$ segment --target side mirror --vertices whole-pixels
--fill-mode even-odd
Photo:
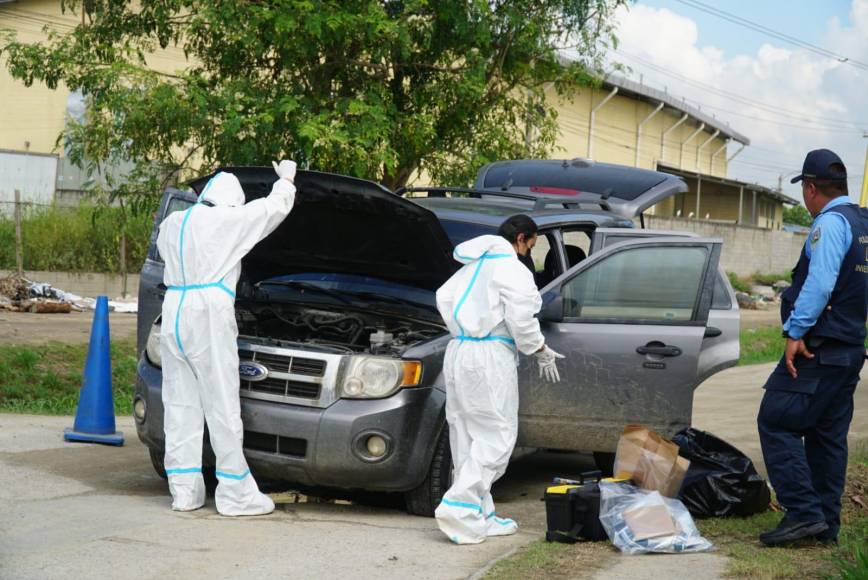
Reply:
[[[538,315],[538,320],[549,322],[561,322],[563,319],[563,313],[564,309],[563,298],[559,293],[553,292],[548,292],[543,298],[544,303],[542,308]]]

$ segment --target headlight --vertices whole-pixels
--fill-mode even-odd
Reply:
[[[158,317],[152,326],[149,333],[146,344],[146,355],[148,359],[154,366],[161,367],[160,341],[161,325],[161,319]]]
[[[420,361],[405,361],[384,357],[362,356],[353,356],[350,360],[341,388],[341,396],[345,398],[383,398],[393,394],[402,387],[409,387],[416,386],[420,383],[422,366]]]

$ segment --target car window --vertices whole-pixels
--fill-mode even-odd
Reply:
[[[565,318],[595,320],[688,322],[692,321],[705,269],[708,250],[703,247],[651,247],[630,248],[613,254],[580,273],[565,283],[563,290]]]
[[[546,257],[551,249],[551,245],[550,241],[546,235],[541,234],[537,236],[536,243],[531,251],[531,256],[533,260],[535,268],[535,272],[540,273],[544,271]]]
[[[448,220],[441,220],[442,226],[454,247],[461,243],[470,239],[483,235],[492,235],[496,234],[497,229],[485,225],[473,223]]]
[[[175,197],[171,197],[168,202],[164,216],[164,218],[177,211],[185,210],[195,204],[193,201],[181,198]]]
[[[169,198],[163,217],[160,222],[173,213],[179,211],[185,210],[194,205],[194,201],[173,196]],[[163,260],[158,251],[154,242],[153,251],[153,257],[156,261],[163,262]]]
[[[718,272],[717,276],[716,276],[711,308],[717,310],[730,310],[732,307],[732,302],[728,291],[726,282],[722,273]]]

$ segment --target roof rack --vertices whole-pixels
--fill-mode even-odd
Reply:
[[[403,196],[408,193],[419,192],[427,192],[430,197],[446,197],[446,193],[462,193],[474,198],[485,196],[499,197],[533,202],[533,211],[545,210],[549,205],[557,205],[567,209],[577,209],[584,204],[592,204],[600,206],[603,210],[612,211],[607,201],[612,190],[608,190],[597,199],[566,199],[562,196],[532,194],[528,193],[519,193],[494,190],[453,187],[401,187],[394,191],[396,195]]]

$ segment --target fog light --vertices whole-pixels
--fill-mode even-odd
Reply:
[[[387,452],[387,445],[385,440],[380,436],[374,435],[367,438],[366,443],[366,449],[371,456],[375,458],[380,458]]]
[[[346,395],[353,396],[357,396],[361,395],[364,389],[364,385],[362,381],[355,377],[351,377],[345,382],[344,387],[344,391]]]
[[[137,398],[134,402],[134,406],[133,410],[135,419],[140,422],[144,422],[146,414],[146,405],[143,399]]]

